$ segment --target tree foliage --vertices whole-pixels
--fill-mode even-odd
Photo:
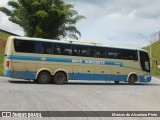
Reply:
[[[33,37],[39,37],[53,39],[60,39],[67,36],[71,38],[78,39],[78,37],[82,35],[81,34],[77,29],[75,26],[78,21],[85,18],[84,16],[78,15],[77,11],[74,10],[74,6],[71,4],[65,4],[63,0],[19,0],[13,1],[13,0],[8,2],[8,5],[12,7],[12,9],[11,10],[7,8],[3,7],[0,7],[0,11],[4,13],[8,16],[9,16],[9,20],[17,24],[21,27],[22,27],[26,35],[26,36]]]

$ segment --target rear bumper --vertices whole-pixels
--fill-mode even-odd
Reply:
[[[27,71],[29,72],[23,71],[14,71],[14,72],[10,70],[5,70],[5,76],[8,77],[16,78],[21,79],[31,80],[36,79],[36,72],[31,72]]]
[[[11,77],[12,73],[11,74],[11,70],[5,70],[4,75],[7,77]]]

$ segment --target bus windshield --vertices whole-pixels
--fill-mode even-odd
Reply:
[[[147,52],[140,51],[140,61],[142,69],[143,70],[149,72],[150,72],[150,60]]]

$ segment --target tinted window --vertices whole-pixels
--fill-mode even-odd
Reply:
[[[129,60],[138,60],[137,51],[135,50],[122,50],[122,59]]]
[[[18,52],[34,53],[47,54],[67,55],[72,56],[77,56],[91,57],[104,58],[121,59],[130,60],[138,60],[137,51],[135,50],[126,50],[114,48],[106,48],[89,46],[79,45],[75,45],[56,43],[47,42],[35,41],[21,40],[15,39],[14,41],[15,51]],[[141,59],[148,59],[147,56],[149,54],[145,53],[140,53]],[[145,64],[147,64],[146,62]]]
[[[35,47],[36,53],[47,54],[54,54],[54,52],[53,45],[55,44],[48,42],[44,42],[36,41],[35,43]]]
[[[71,45],[63,44],[61,44],[62,55],[72,55],[72,49]]]
[[[140,51],[140,58],[143,60],[148,60],[149,58],[148,53],[146,52]]]
[[[90,55],[90,47],[88,46],[80,46],[77,45],[73,46],[73,55],[76,56],[82,56],[89,57]]]
[[[62,55],[72,55],[72,46],[68,44],[56,44],[55,47],[55,54]]]
[[[80,46],[80,50],[81,54],[79,55],[89,57],[90,55],[90,51],[89,47],[85,46]]]
[[[79,46],[75,46],[77,45],[73,46],[73,56],[81,56],[81,47]]]
[[[110,58],[117,59],[121,59],[121,50],[119,49],[115,49],[112,48],[108,49],[108,52],[107,57]]]
[[[15,39],[14,42],[15,51],[18,52],[32,53],[36,52],[35,51],[35,45],[33,41],[21,40]]]
[[[140,58],[141,66],[144,71],[150,72],[150,60],[147,52],[140,51]]]
[[[52,48],[53,44],[48,42],[43,42],[42,45],[42,53],[45,54],[53,54],[54,52]]]
[[[59,55],[63,54],[62,53],[61,45],[59,44],[55,44],[54,49],[55,47],[55,54]]]
[[[94,47],[92,48],[91,49],[90,53],[91,57],[105,58],[106,56],[106,52],[105,48]]]

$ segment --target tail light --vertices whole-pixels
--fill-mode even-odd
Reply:
[[[7,60],[6,63],[6,67],[9,67],[10,63],[11,62]]]

